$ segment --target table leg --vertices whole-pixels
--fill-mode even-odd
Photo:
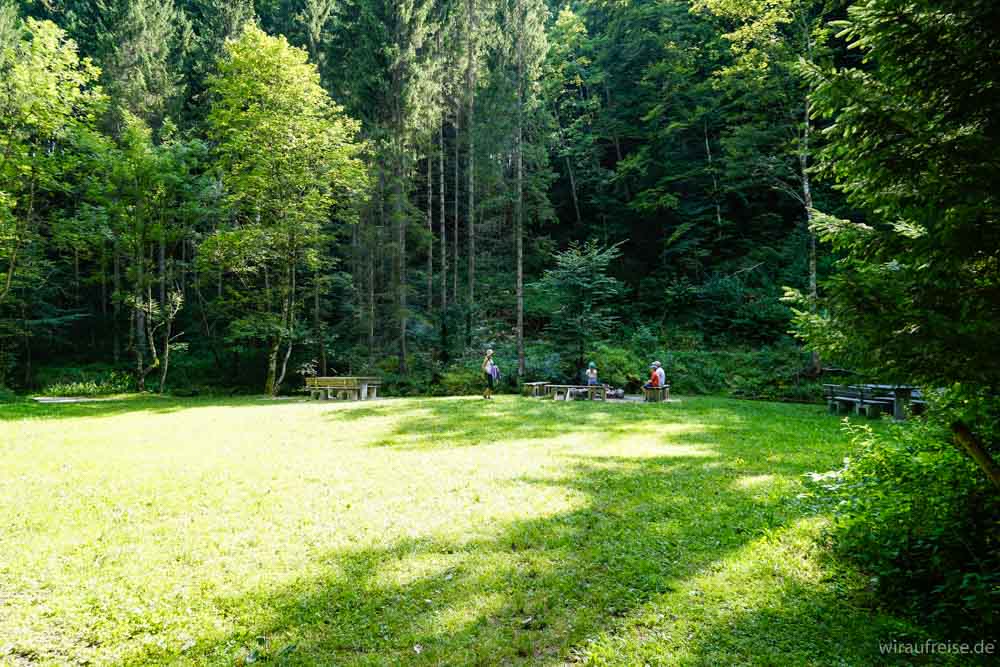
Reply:
[[[363,401],[368,399],[368,383],[361,383],[360,385],[359,400]]]
[[[906,415],[912,396],[912,390],[907,388],[896,388],[894,391],[893,416],[895,420],[901,421],[906,419]]]

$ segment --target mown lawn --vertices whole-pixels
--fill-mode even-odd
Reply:
[[[805,472],[835,467],[848,451],[846,437],[824,408],[697,398],[666,405],[561,403],[502,396],[489,404],[479,399],[392,400],[366,405],[248,399],[216,400],[133,399],[90,404],[0,407],[0,664],[240,664],[258,662],[313,665],[463,664],[726,665],[865,665],[882,663],[877,642],[924,635],[898,619],[872,611],[861,580],[835,566],[819,545],[825,518],[799,496]]]

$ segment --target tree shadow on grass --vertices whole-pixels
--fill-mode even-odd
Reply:
[[[5,404],[0,404],[0,421],[45,420],[111,417],[136,412],[171,413],[190,407],[186,400],[169,398],[149,397],[130,397],[119,399],[88,400],[72,403],[41,403],[28,400]]]
[[[265,590],[218,602],[240,629],[224,637],[204,636],[186,657],[215,664],[231,664],[242,659],[272,659],[283,664],[439,664],[444,665],[555,664],[580,658],[594,638],[619,633],[646,608],[760,539],[769,539],[813,512],[788,493],[765,493],[747,480],[790,479],[816,468],[817,448],[775,460],[754,437],[731,437],[722,441],[708,429],[691,429],[670,436],[678,454],[646,457],[568,455],[560,477],[520,478],[512,482],[561,489],[577,500],[573,509],[509,522],[483,536],[446,539],[433,534],[401,538],[387,545],[322,553],[314,561],[323,573],[276,590]],[[830,618],[828,640],[807,650],[784,632],[808,608],[813,616],[844,614],[845,608],[823,591],[793,588],[779,591],[788,603],[751,612],[787,621],[759,624],[748,616],[715,632],[748,632],[752,643],[775,644],[805,659],[784,663],[776,653],[758,662],[749,654],[745,661],[764,664],[851,664],[850,632],[859,625]],[[431,407],[429,415],[418,410],[398,430],[422,438],[430,428],[425,420],[445,418],[432,432],[464,444],[474,444],[481,433],[460,413],[450,416]],[[714,664],[732,653],[707,651],[700,655],[696,647],[688,664]],[[548,425],[532,430],[504,429],[507,438],[548,437]],[[147,653],[136,657],[136,662],[172,662],[175,653]],[[863,625],[870,618],[866,611],[853,610]],[[671,618],[660,621],[657,628],[670,632]],[[525,409],[543,414],[547,408],[530,406]],[[777,436],[765,427],[762,439]]]
[[[290,401],[273,400],[262,397],[222,397],[210,396],[194,398],[150,395],[108,399],[85,400],[71,403],[42,403],[31,400],[21,400],[9,403],[0,403],[0,421],[46,420],[112,417],[125,414],[140,412],[147,412],[155,414],[165,414],[201,408],[230,407],[235,408],[257,408],[285,405]]]
[[[395,421],[388,435],[372,444],[376,446],[409,449],[451,448],[534,440],[543,443],[557,437],[598,435],[600,440],[612,441],[624,437],[675,438],[683,434],[683,445],[725,445],[726,439],[719,439],[720,431],[739,434],[740,444],[755,445],[749,452],[752,456],[768,453],[770,460],[799,464],[805,467],[801,472],[827,469],[840,461],[839,455],[827,456],[822,446],[786,446],[785,440],[802,441],[804,430],[812,430],[816,436],[814,444],[842,442],[843,438],[836,420],[816,417],[825,413],[821,407],[713,399],[693,399],[681,403],[659,404],[583,401],[564,402],[507,397],[505,401],[487,403],[479,399],[438,399],[406,404],[388,404],[328,412],[325,417],[335,424],[377,416]]]

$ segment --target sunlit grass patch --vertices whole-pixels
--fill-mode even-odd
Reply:
[[[695,398],[668,405],[568,403],[501,397],[491,403],[474,399],[400,400],[347,404],[294,401],[145,399],[86,404],[23,406],[0,412],[0,516],[10,518],[0,525],[0,664],[230,664],[270,659],[286,664],[559,664],[573,659],[603,664],[864,664],[889,620],[840,599],[854,584],[835,572],[815,543],[822,520],[795,500],[804,473],[839,464],[847,447],[838,423],[820,408]]]

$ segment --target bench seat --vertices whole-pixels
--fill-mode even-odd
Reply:
[[[307,377],[305,390],[310,393],[310,397],[316,400],[372,400],[377,398],[378,388],[382,382],[380,378],[374,377],[341,377]]]
[[[644,402],[664,402],[670,400],[670,385],[668,384],[661,387],[649,388],[643,387]]]

